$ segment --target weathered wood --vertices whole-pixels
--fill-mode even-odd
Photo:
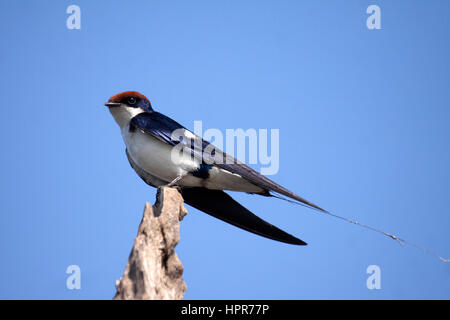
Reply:
[[[174,250],[180,239],[179,232],[179,223],[187,213],[183,203],[183,199],[178,191],[174,188],[159,188],[155,205],[146,203],[143,216],[123,277],[116,282],[117,293],[113,299],[118,300],[153,300],[182,299],[186,290],[186,285],[182,277],[183,267]]]

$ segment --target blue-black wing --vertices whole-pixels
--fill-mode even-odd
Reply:
[[[174,146],[181,143],[184,150],[189,152],[200,161],[208,164],[212,164],[220,168],[241,176],[245,179],[266,191],[262,195],[270,196],[270,191],[275,192],[293,199],[313,208],[326,212],[325,210],[301,197],[264,176],[248,166],[234,158],[228,155],[218,148],[213,147],[214,153],[210,152],[212,148],[210,143],[191,133],[187,136],[183,136],[181,132],[187,129],[172,119],[158,112],[153,112],[149,113],[145,112],[134,117],[129,124],[131,128],[142,130],[144,132],[151,135],[164,142]],[[208,146],[209,152],[203,152]]]
[[[172,139],[172,135],[176,130],[181,129],[185,129],[184,127],[175,121],[168,117],[160,113],[156,112],[149,113],[145,112],[132,118],[130,122],[130,128],[133,130],[138,129],[157,138],[162,141],[167,143],[171,145],[177,145],[180,141]]]

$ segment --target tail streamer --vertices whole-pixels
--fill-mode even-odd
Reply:
[[[367,229],[381,234],[386,236],[396,241],[401,245],[408,245],[422,251],[439,259],[445,263],[450,263],[450,259],[444,258],[435,252],[429,249],[407,240],[401,238],[393,234],[388,233],[381,230],[368,225],[363,224],[357,221],[340,216],[325,210],[322,211],[299,202],[276,195],[271,194],[271,196],[279,199],[287,201],[291,203],[303,206],[311,209],[317,212],[317,213],[326,214],[330,216],[347,222]]]

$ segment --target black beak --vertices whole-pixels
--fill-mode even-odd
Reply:
[[[121,105],[121,103],[115,102],[107,102],[106,101],[105,106],[110,107],[117,107]]]

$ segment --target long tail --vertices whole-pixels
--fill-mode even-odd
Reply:
[[[450,259],[441,256],[435,252],[429,249],[408,240],[406,240],[395,235],[381,230],[376,228],[342,216],[333,213],[325,210],[299,197],[293,197],[289,195],[288,196],[293,199],[298,200],[296,201],[272,194],[268,194],[267,196],[275,197],[276,198],[292,203],[310,208],[320,213],[326,214],[330,216],[359,226],[372,231],[379,233],[396,241],[401,245],[409,245],[417,249],[421,250],[430,255],[434,256],[440,260],[446,263],[450,263]]]
[[[300,245],[306,245],[305,242],[285,232],[260,218],[241,205],[230,196],[224,192],[219,190],[211,190],[204,188],[182,188],[181,192],[185,202],[193,207],[221,220],[240,228],[264,237],[289,244]]]

